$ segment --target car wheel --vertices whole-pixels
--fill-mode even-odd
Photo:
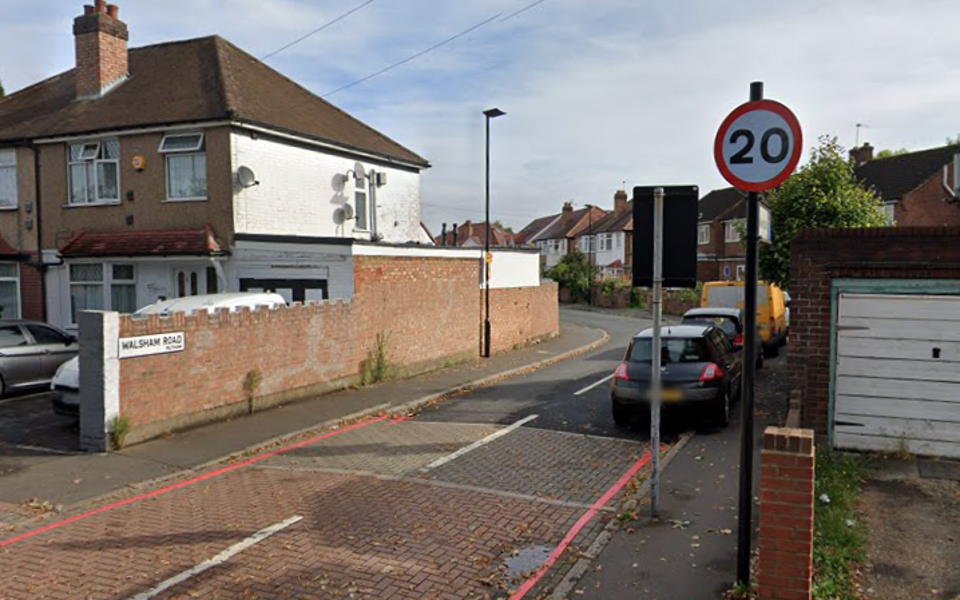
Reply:
[[[631,414],[625,407],[621,406],[614,402],[612,405],[612,413],[615,424],[622,427],[626,427],[631,421]]]
[[[730,394],[729,391],[724,391],[723,395],[716,400],[713,406],[713,419],[716,425],[721,428],[727,428],[730,422],[731,406]]]

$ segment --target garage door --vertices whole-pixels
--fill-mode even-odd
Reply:
[[[837,361],[835,373],[834,445],[839,448],[886,451],[896,451],[904,446],[912,453],[948,457],[960,457],[960,296],[884,295],[840,294],[837,330]]]

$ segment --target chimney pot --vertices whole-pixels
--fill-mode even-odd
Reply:
[[[95,7],[97,13],[105,14],[107,5],[106,0],[95,0]]]
[[[111,18],[115,19],[119,19],[119,7],[114,4],[107,4],[107,13]]]
[[[94,14],[96,10],[95,6],[91,5],[85,5],[84,8],[84,14],[86,15],[90,15]]]
[[[614,214],[619,215],[625,213],[627,209],[627,204],[628,198],[626,192],[623,190],[617,190],[614,197]]]

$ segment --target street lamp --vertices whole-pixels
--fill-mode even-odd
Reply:
[[[488,359],[491,355],[490,295],[489,279],[491,258],[490,253],[490,127],[490,120],[505,115],[505,112],[497,108],[484,110],[486,131],[486,141],[485,145],[486,153],[485,184],[485,213],[486,225],[484,255],[483,260],[485,291],[484,349],[483,356]]]

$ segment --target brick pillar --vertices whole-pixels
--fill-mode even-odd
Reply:
[[[761,456],[759,560],[758,567],[758,600],[807,600],[811,599],[812,551],[814,524],[814,486],[815,464],[814,435],[812,430],[769,427],[764,432]]]

